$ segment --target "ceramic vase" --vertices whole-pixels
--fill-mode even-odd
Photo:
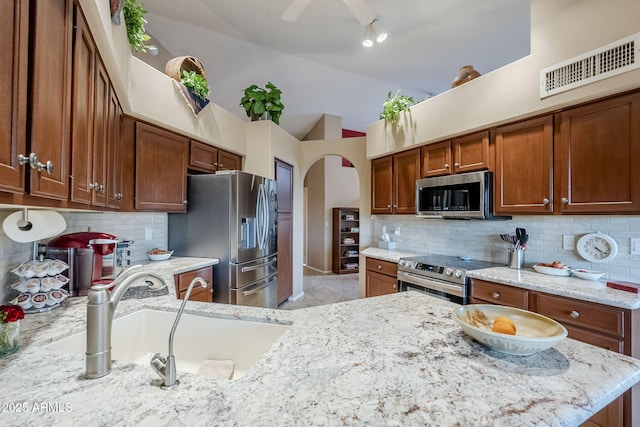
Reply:
[[[18,350],[19,346],[19,320],[14,322],[4,323],[0,323],[0,358],[6,357],[14,353]]]
[[[451,87],[453,88],[476,78],[482,75],[470,65],[466,65],[461,67],[459,72],[453,81]]]

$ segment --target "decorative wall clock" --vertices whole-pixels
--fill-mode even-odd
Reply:
[[[605,234],[599,232],[584,234],[577,242],[577,251],[585,260],[596,263],[602,263],[610,261],[618,254],[618,246],[616,241],[611,237]]]

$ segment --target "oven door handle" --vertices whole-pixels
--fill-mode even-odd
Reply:
[[[398,281],[400,281],[430,289],[447,293],[453,295],[463,297],[466,285],[456,285],[450,284],[434,279],[420,277],[414,274],[398,271],[397,276]]]

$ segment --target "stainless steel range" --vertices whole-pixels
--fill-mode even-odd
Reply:
[[[401,258],[398,263],[398,271],[397,275],[399,287],[399,291],[417,291],[429,294],[436,297],[464,305],[469,303],[469,280],[467,273],[472,270],[501,266],[502,264],[451,256],[433,255],[418,256]]]

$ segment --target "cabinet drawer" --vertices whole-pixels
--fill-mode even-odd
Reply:
[[[367,257],[366,262],[366,269],[370,271],[374,271],[383,274],[395,277],[397,277],[397,264],[392,262],[380,260],[378,259]]]
[[[617,337],[623,337],[624,331],[624,310],[619,308],[611,307],[562,297],[543,294],[535,294],[535,311],[551,318],[561,323],[586,328],[592,331],[596,331],[608,334]]]
[[[193,279],[200,277],[206,281],[207,285],[206,291],[211,292],[212,286],[212,267],[206,267],[199,269],[190,271],[174,275],[174,279],[176,290],[176,294],[179,295],[182,293],[187,291],[189,286]],[[194,285],[193,293],[197,292]]]
[[[510,306],[522,309],[528,309],[528,292],[527,290],[505,285],[474,279],[472,279],[471,294],[471,298],[485,301],[486,302]]]

